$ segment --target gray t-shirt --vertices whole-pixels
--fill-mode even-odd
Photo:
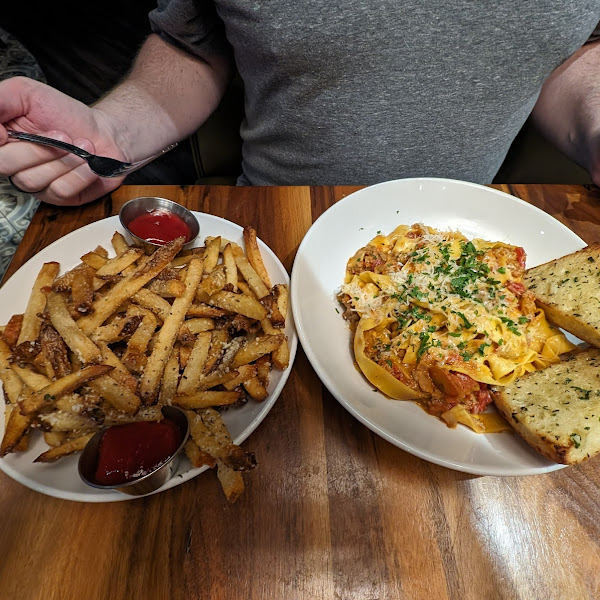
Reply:
[[[600,20],[600,0],[383,0],[370,2],[302,0],[160,0],[150,15],[151,27],[164,38],[202,57],[232,51],[245,87],[245,118],[241,130],[243,141],[243,182],[256,185],[287,184],[369,184],[402,177],[437,176],[489,184],[500,166],[511,143],[534,106],[546,77],[586,41]]]

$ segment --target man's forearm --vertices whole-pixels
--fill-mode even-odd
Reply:
[[[600,183],[600,40],[585,45],[554,72],[545,83],[532,115],[534,121],[545,136],[570,157],[588,170],[596,183]]]
[[[217,56],[208,63],[190,55],[166,42],[156,35],[151,35],[142,47],[130,72],[124,81],[92,106],[105,117],[104,122],[130,160],[136,160],[160,150],[173,142],[184,138],[192,133],[204,122],[217,106],[227,85],[232,71],[229,59]]]

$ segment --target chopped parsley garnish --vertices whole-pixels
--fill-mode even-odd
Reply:
[[[481,356],[484,356],[485,354],[485,348],[490,346],[490,344],[488,343],[483,343],[478,347],[478,351]]]
[[[501,316],[500,318],[502,322],[506,324],[508,329],[513,333],[518,336],[522,335],[520,331],[516,328],[516,323],[509,318],[507,317]]]
[[[455,314],[459,316],[462,320],[465,328],[468,329],[472,328],[473,324],[470,323],[467,318],[462,312],[456,311],[451,311]]]
[[[571,388],[575,390],[581,395],[577,397],[582,400],[589,400],[590,395],[592,391],[592,390],[583,389],[583,388],[575,386],[571,386]]]

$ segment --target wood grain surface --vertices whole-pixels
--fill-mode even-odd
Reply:
[[[209,471],[182,485],[150,497],[115,503],[85,504],[50,498],[27,488],[0,472],[0,599],[245,599],[411,600],[416,599],[578,600],[600,598],[600,459],[544,475],[508,478],[470,476],[425,462],[391,445],[358,422],[326,391],[300,348],[289,381],[269,415],[243,445],[257,455],[260,466],[246,476],[247,490],[235,505],[227,505],[213,472]],[[279,188],[126,186],[94,204],[77,208],[41,206],[18,250],[6,278],[36,252],[76,228],[114,214],[127,199],[143,195],[159,195],[243,225],[250,223],[290,271],[298,245],[311,224],[325,209],[357,188]],[[543,208],[589,242],[600,241],[600,192],[596,187],[540,185],[494,186]]]

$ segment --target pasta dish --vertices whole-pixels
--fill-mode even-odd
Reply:
[[[418,401],[430,414],[442,417],[450,427],[462,422],[477,431],[495,431],[505,429],[497,415],[480,415],[493,400],[490,387],[507,385],[526,372],[538,370],[559,361],[559,355],[575,348],[562,333],[550,325],[522,281],[526,257],[523,248],[479,239],[469,240],[457,231],[439,231],[421,224],[401,225],[388,235],[379,234],[348,261],[344,282],[337,297],[344,307],[344,317],[352,324],[354,359],[365,377],[379,390],[391,398]]]

